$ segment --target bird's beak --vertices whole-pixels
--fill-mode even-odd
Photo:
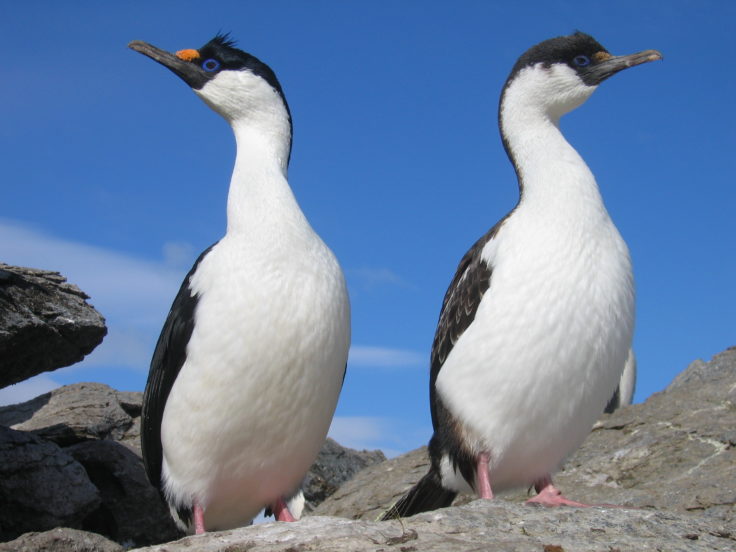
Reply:
[[[191,87],[197,90],[201,89],[208,80],[210,80],[210,75],[203,70],[195,61],[191,54],[195,50],[185,50],[180,52],[181,56],[170,53],[145,42],[136,40],[129,43],[128,46],[132,49],[147,56],[171,70],[183,80]]]
[[[584,81],[590,85],[597,85],[606,79],[622,70],[638,65],[649,62],[663,59],[662,54],[656,50],[646,50],[634,54],[619,56],[615,56],[602,52],[593,56],[594,60],[598,57],[597,63],[591,64],[586,70],[584,76]]]

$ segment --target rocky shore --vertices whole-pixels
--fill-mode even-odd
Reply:
[[[292,552],[301,551],[462,551],[483,550],[561,552],[565,551],[736,550],[736,348],[730,348],[707,362],[696,360],[662,391],[640,404],[626,406],[603,416],[583,445],[568,460],[554,480],[568,496],[586,503],[617,505],[550,509],[525,505],[526,490],[505,494],[490,502],[460,496],[452,507],[399,520],[378,523],[377,517],[425,473],[428,461],[425,447],[386,461],[381,451],[353,451],[328,439],[305,481],[306,516],[298,523],[270,523],[185,538],[174,525],[160,496],[146,479],[140,455],[139,434],[142,393],[118,391],[100,383],[81,383],[63,387],[20,404],[0,408],[0,551],[113,552],[130,549],[152,551]],[[104,318],[87,303],[85,294],[56,273],[0,265],[0,387],[75,362],[91,351],[105,336]]]

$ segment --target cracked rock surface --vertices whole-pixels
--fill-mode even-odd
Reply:
[[[663,391],[652,396],[644,403],[627,406],[609,415],[604,415],[585,442],[568,460],[555,478],[556,483],[569,498],[588,503],[604,503],[671,511],[699,513],[731,525],[736,525],[736,348],[730,348],[707,362],[695,361]],[[314,511],[315,515],[331,515],[357,519],[375,520],[426,472],[428,465],[426,447],[368,468],[342,487]],[[527,497],[526,489],[498,497],[521,504]],[[466,503],[470,498],[460,496],[454,504]]]
[[[466,505],[438,510],[398,521],[376,522],[329,517],[310,517],[294,524],[274,523],[186,538],[176,542],[140,549],[136,552],[181,552],[195,550],[199,552],[287,552],[317,551],[326,552],[454,552],[485,551],[526,552],[657,551],[680,552],[699,550],[733,550],[736,543],[733,533],[721,524],[708,519],[683,513],[609,508],[582,509],[531,507],[500,501],[478,501]]]
[[[138,546],[175,539],[181,536],[156,489],[148,483],[140,456],[139,421],[142,394],[119,392],[106,385],[97,383],[80,383],[62,387],[21,404],[0,407],[0,540],[14,539],[27,531],[42,531],[56,527],[69,527],[99,533],[116,541]],[[54,534],[33,537],[60,546],[73,538],[77,533],[59,536]],[[45,453],[46,462],[37,468],[32,459],[36,449]],[[15,479],[9,479],[2,466],[14,466]],[[21,509],[17,503],[22,500],[31,504]],[[27,442],[36,447],[31,451]]]
[[[181,536],[157,490],[147,480],[141,460],[140,439],[140,420],[143,393],[137,392],[120,392],[100,383],[80,383],[62,387],[23,403],[0,408],[0,541],[15,538],[25,531],[42,531],[58,526],[72,527],[98,533],[120,543],[137,546],[173,540]],[[360,470],[385,459],[381,451],[358,451],[346,448],[328,438],[305,480],[303,488],[309,506],[314,507]],[[47,531],[9,543],[21,549],[33,550],[40,541],[50,551],[64,546],[79,533],[59,534]]]
[[[580,449],[568,461],[555,479],[570,497],[586,502],[623,504],[630,507],[546,508],[523,505],[526,492],[511,493],[490,502],[459,497],[456,506],[384,523],[373,521],[426,471],[426,448],[365,468],[316,508],[315,515],[293,524],[275,523],[185,538],[175,542],[138,550],[149,552],[181,552],[195,549],[202,552],[393,551],[399,552],[512,551],[573,552],[735,550],[736,544],[734,513],[736,482],[733,429],[736,425],[736,349],[729,349],[706,363],[697,360],[664,391],[651,397],[645,404],[629,406],[603,418]]]
[[[57,528],[43,532],[31,532],[26,534],[10,543],[0,543],[0,552],[123,552],[124,548],[120,545],[98,534],[67,528]]]
[[[0,263],[0,388],[28,379],[37,374],[73,364],[81,360],[101,342],[107,331],[103,317],[86,302],[87,295],[57,272],[12,266]]]
[[[482,550],[560,552],[593,551],[687,551],[736,549],[735,499],[736,495],[736,459],[734,455],[736,419],[736,349],[729,349],[707,362],[695,361],[665,391],[655,394],[642,404],[629,406],[602,418],[581,448],[572,455],[555,479],[568,496],[585,502],[617,504],[629,507],[559,508],[549,509],[524,505],[524,489],[492,501],[470,501],[461,496],[455,506],[396,521],[372,521],[426,471],[426,451],[422,449],[364,468],[315,509],[315,514],[293,524],[273,523],[185,538],[140,550],[152,551],[293,552],[304,551],[467,551]],[[60,390],[21,405],[0,409],[0,423],[12,423],[28,432],[14,431],[9,442],[22,451],[30,444],[43,447],[54,477],[59,470],[70,469],[70,479],[83,467],[92,485],[89,495],[80,496],[80,514],[58,523],[76,523],[80,528],[96,530],[130,545],[121,529],[136,524],[135,516],[159,515],[159,521],[148,524],[148,534],[156,530],[155,542],[165,541],[163,528],[171,520],[159,501],[145,494],[139,457],[123,449],[119,442],[136,451],[141,393],[120,393],[99,384],[81,384],[78,388]],[[69,550],[69,539],[79,538],[81,551],[90,533],[70,533],[62,538],[49,531],[24,535],[1,546],[0,550],[32,550],[36,542],[50,542],[45,550]],[[0,466],[9,466],[0,481],[24,482],[23,470],[34,462],[0,458]],[[67,500],[66,490],[59,490],[29,501],[36,506],[59,496]],[[14,503],[0,506],[0,515],[21,510]],[[7,529],[17,522],[0,516],[0,528]],[[124,515],[115,514],[115,504],[123,504]],[[88,422],[74,421],[78,415],[89,416]],[[99,550],[115,544],[100,540]],[[0,490],[0,498],[16,495]],[[69,409],[60,406],[62,399],[69,402]],[[138,547],[147,538],[137,536]],[[138,495],[144,500],[132,505]]]

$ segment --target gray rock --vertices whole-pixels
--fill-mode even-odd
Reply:
[[[730,523],[736,522],[736,403],[730,395],[736,385],[736,347],[715,356],[710,363],[696,361],[680,374],[666,390],[655,394],[642,404],[628,406],[601,420],[581,448],[571,457],[557,477],[558,485],[588,502],[613,502],[632,506],[692,512],[699,511]]]
[[[429,464],[427,448],[422,447],[403,455],[366,468],[360,472],[314,509],[314,516],[336,516],[352,519],[377,520],[389,506],[397,500],[427,472]]]
[[[84,383],[66,386],[21,404],[0,408],[0,424],[12,425],[13,429],[24,430],[11,433],[14,437],[23,436],[37,443],[44,443],[78,468],[79,478],[95,495],[95,503],[84,512],[84,516],[67,525],[97,532],[120,542],[141,545],[163,542],[180,537],[182,533],[176,529],[168,510],[158,492],[147,480],[140,456],[139,430],[142,393],[117,392],[105,384]],[[54,518],[54,502],[38,501],[33,512],[24,513],[24,531],[38,531],[65,523],[44,521]],[[4,481],[0,479],[0,493],[12,493]],[[9,445],[0,433],[0,447]],[[64,500],[64,492],[60,492],[56,500]],[[41,441],[41,437],[54,443]]]
[[[532,507],[500,501],[476,501],[467,505],[439,510],[399,521],[379,522],[322,517],[308,517],[297,523],[273,523],[185,538],[180,541],[138,550],[137,552],[238,552],[369,551],[402,552],[537,551],[541,552],[640,551],[664,551],[733,550],[736,545],[733,529],[707,517],[683,513],[611,508],[574,509]]]
[[[327,438],[317,458],[307,474],[303,487],[305,498],[307,502],[307,511],[310,511],[332,494],[344,483],[368,466],[382,462],[386,459],[384,454],[380,450],[368,451],[359,451],[341,446],[331,438]]]
[[[24,431],[30,431],[48,440],[64,446],[91,439],[121,439],[133,424],[133,419],[120,402],[121,394],[106,385],[97,383],[80,383],[62,387],[23,403],[0,408],[0,424]],[[129,395],[124,395],[125,400],[129,400]]]
[[[710,363],[696,361],[663,392],[655,394],[644,403],[624,407],[612,414],[603,416],[588,438],[555,476],[556,483],[568,497],[587,503],[609,503],[682,512],[699,512],[733,525],[736,516],[736,347],[717,355]],[[315,515],[329,515],[374,520],[392,504],[426,472],[428,463],[425,447],[369,468],[360,473],[314,510]],[[498,498],[519,503],[528,498],[525,488]],[[454,504],[467,502],[469,497],[459,497]]]
[[[121,552],[125,549],[120,545],[107,539],[101,535],[69,528],[58,528],[43,532],[35,532],[27,533],[12,541],[5,543],[0,543],[0,552],[37,552],[41,551],[48,552]]]
[[[118,392],[104,384],[83,383],[63,387],[24,403],[0,408],[0,423],[52,441],[83,467],[86,480],[98,491],[98,503],[77,526],[100,533],[117,541],[140,545],[171,540],[180,536],[158,492],[147,480],[141,460],[140,441],[140,416],[142,404],[142,392]],[[343,447],[329,438],[305,481],[305,493],[312,508],[362,468],[385,459],[381,451],[357,451]],[[49,526],[34,526],[30,514],[25,530],[41,530]],[[38,504],[39,511],[43,511],[43,504]]]
[[[10,266],[0,262],[0,372],[0,388],[22,381],[37,374],[73,364],[81,360],[101,342],[107,331],[103,317],[85,301],[90,298],[57,272]]]
[[[83,467],[57,445],[43,440],[32,434],[13,430],[0,426],[0,540],[12,539],[28,531],[41,531],[59,526],[82,527],[86,517],[100,505],[99,492],[89,480]]]
[[[86,518],[83,529],[95,532],[121,543],[128,543],[140,546],[169,541],[180,537],[184,534],[175,526],[168,509],[158,492],[148,481],[140,457],[124,446],[112,440],[100,440],[83,442],[63,449],[84,467],[91,482],[98,489],[100,496],[100,506]]]

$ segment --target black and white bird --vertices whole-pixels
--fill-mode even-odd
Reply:
[[[198,50],[190,49],[172,54],[137,40],[128,46],[164,65],[186,82],[200,98],[230,123],[236,137],[237,153],[227,201],[227,228],[225,236],[198,257],[174,300],[153,355],[143,403],[141,437],[144,462],[150,481],[160,488],[180,526],[196,532],[246,525],[263,507],[270,508],[279,520],[290,521],[300,516],[298,499],[287,505],[289,497],[300,497],[299,486],[326,437],[343,381],[350,339],[350,308],[344,277],[337,260],[306,220],[286,180],[292,137],[291,116],[281,87],[270,67],[236,47],[226,36],[219,35]]]
[[[551,39],[532,47],[517,60],[501,94],[498,122],[504,146],[517,174],[521,197],[514,209],[477,241],[463,257],[445,296],[431,352],[430,401],[434,432],[429,444],[430,471],[384,515],[384,519],[409,515],[449,505],[458,492],[476,492],[480,498],[493,498],[493,492],[513,487],[534,485],[538,493],[531,501],[549,505],[582,505],[567,499],[553,486],[551,476],[568,454],[580,445],[613,395],[630,352],[634,322],[634,285],[628,248],[608,215],[592,172],[559,130],[561,116],[581,105],[605,79],[626,68],[662,57],[654,49],[627,56],[613,56],[590,35],[580,33]]]

